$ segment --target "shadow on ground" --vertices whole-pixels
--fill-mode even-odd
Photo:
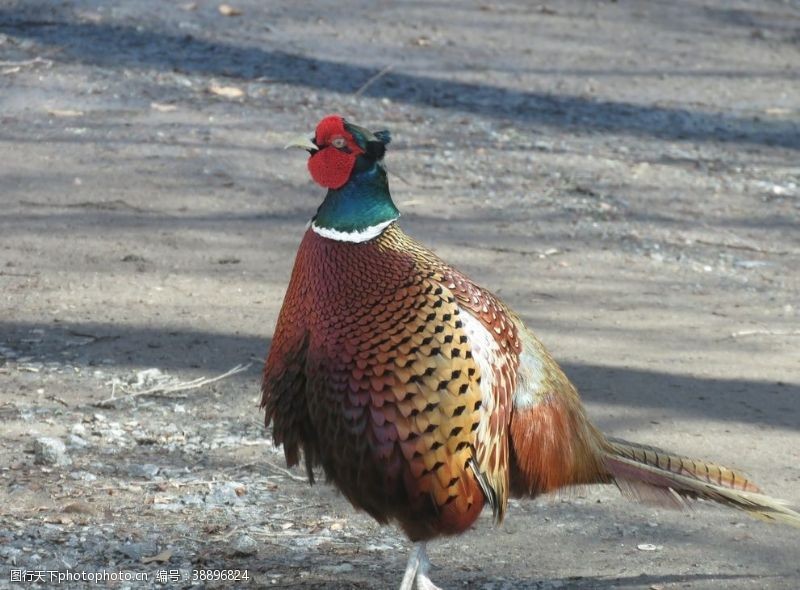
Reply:
[[[3,322],[0,326],[6,345],[42,361],[64,360],[63,351],[69,349],[75,353],[70,362],[75,365],[138,369],[153,367],[169,371],[200,370],[209,375],[223,372],[240,363],[253,362],[249,373],[254,393],[258,388],[258,370],[268,348],[272,326],[264,326],[264,337],[162,327],[135,327],[103,323],[68,323],[46,324]],[[578,387],[586,401],[635,408],[646,408],[655,419],[663,413],[719,421],[742,422],[800,430],[800,387],[794,384],[748,380],[709,378],[621,367],[610,367],[579,363],[564,363],[563,368]],[[601,425],[608,430],[632,427],[633,417],[618,421],[607,420]],[[769,397],[781,400],[770,413],[759,401]],[[42,335],[40,344],[29,342],[31,333]],[[77,338],[80,345],[71,345]]]
[[[76,22],[71,14],[59,14],[50,7],[42,14],[55,14],[50,18],[11,9],[0,10],[0,32],[57,49],[53,60],[115,68],[157,69],[162,71],[221,76],[250,80],[262,79],[320,90],[351,94],[379,73],[381,69],[295,54],[282,50],[212,41],[167,30],[157,30],[112,23]],[[669,140],[720,141],[800,149],[800,134],[793,121],[775,121],[618,101],[598,100],[569,95],[527,91],[430,77],[396,71],[387,73],[363,91],[364,96],[390,99],[397,102],[435,107],[492,118],[503,117],[522,123],[574,128],[592,132],[620,132]]]

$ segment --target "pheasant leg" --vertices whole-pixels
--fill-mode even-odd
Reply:
[[[413,590],[415,580],[417,590],[442,590],[432,582],[428,574],[431,565],[426,552],[426,543],[422,542],[415,545],[411,552],[400,588],[400,590]]]

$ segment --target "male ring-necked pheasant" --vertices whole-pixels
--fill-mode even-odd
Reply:
[[[425,542],[438,536],[458,534],[470,527],[487,504],[499,522],[505,514],[509,497],[538,495],[577,484],[613,483],[630,496],[681,505],[686,497],[710,499],[766,519],[800,525],[800,514],[759,493],[758,487],[738,471],[634,443],[604,437],[588,420],[575,388],[536,337],[500,299],[459,272],[401,231],[382,162],[390,136],[387,131],[371,132],[333,115],[320,121],[313,138],[305,137],[290,144],[309,151],[308,168],[314,180],[329,190],[303,238],[264,369],[262,404],[276,444],[283,444],[288,465],[296,465],[302,451],[310,480],[318,464],[354,506],[367,512],[380,523],[396,521],[415,544],[400,588],[436,588],[429,578]]]

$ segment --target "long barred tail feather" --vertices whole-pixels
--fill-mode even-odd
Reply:
[[[760,493],[760,489],[741,472],[722,466],[675,455],[660,449],[618,439],[609,439],[604,452],[604,465],[622,494],[635,500],[672,507],[685,507],[687,499],[701,498],[742,510],[757,518],[767,521],[777,521],[800,527],[800,514],[781,501]]]
[[[683,475],[728,488],[751,492],[760,492],[759,487],[754,483],[742,472],[709,462],[691,459],[677,455],[656,447],[639,444],[619,439],[608,438],[615,455],[652,466],[679,475]]]

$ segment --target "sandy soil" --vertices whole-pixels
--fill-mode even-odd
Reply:
[[[281,150],[286,140],[332,111],[395,134],[389,160],[405,229],[505,298],[549,345],[583,393],[591,415],[606,432],[739,466],[775,495],[800,506],[800,91],[800,5],[797,1],[441,2],[230,2],[242,15],[223,16],[214,2],[69,0],[61,3],[5,0],[0,8],[0,587],[11,586],[12,569],[148,573],[149,582],[108,583],[109,588],[215,586],[190,579],[198,569],[249,571],[247,587],[388,588],[399,583],[408,545],[395,529],[379,527],[325,485],[308,487],[268,442],[257,406],[259,372],[303,228],[322,195],[307,177],[302,155]],[[800,578],[800,534],[711,506],[680,514],[627,504],[613,489],[597,488],[564,498],[514,502],[504,527],[494,528],[487,517],[470,534],[433,544],[434,578],[446,588],[797,589]],[[245,371],[203,387],[163,393],[164,388],[252,363]],[[176,574],[178,581],[156,582],[159,570]],[[57,437],[67,448],[49,448],[42,437]]]

